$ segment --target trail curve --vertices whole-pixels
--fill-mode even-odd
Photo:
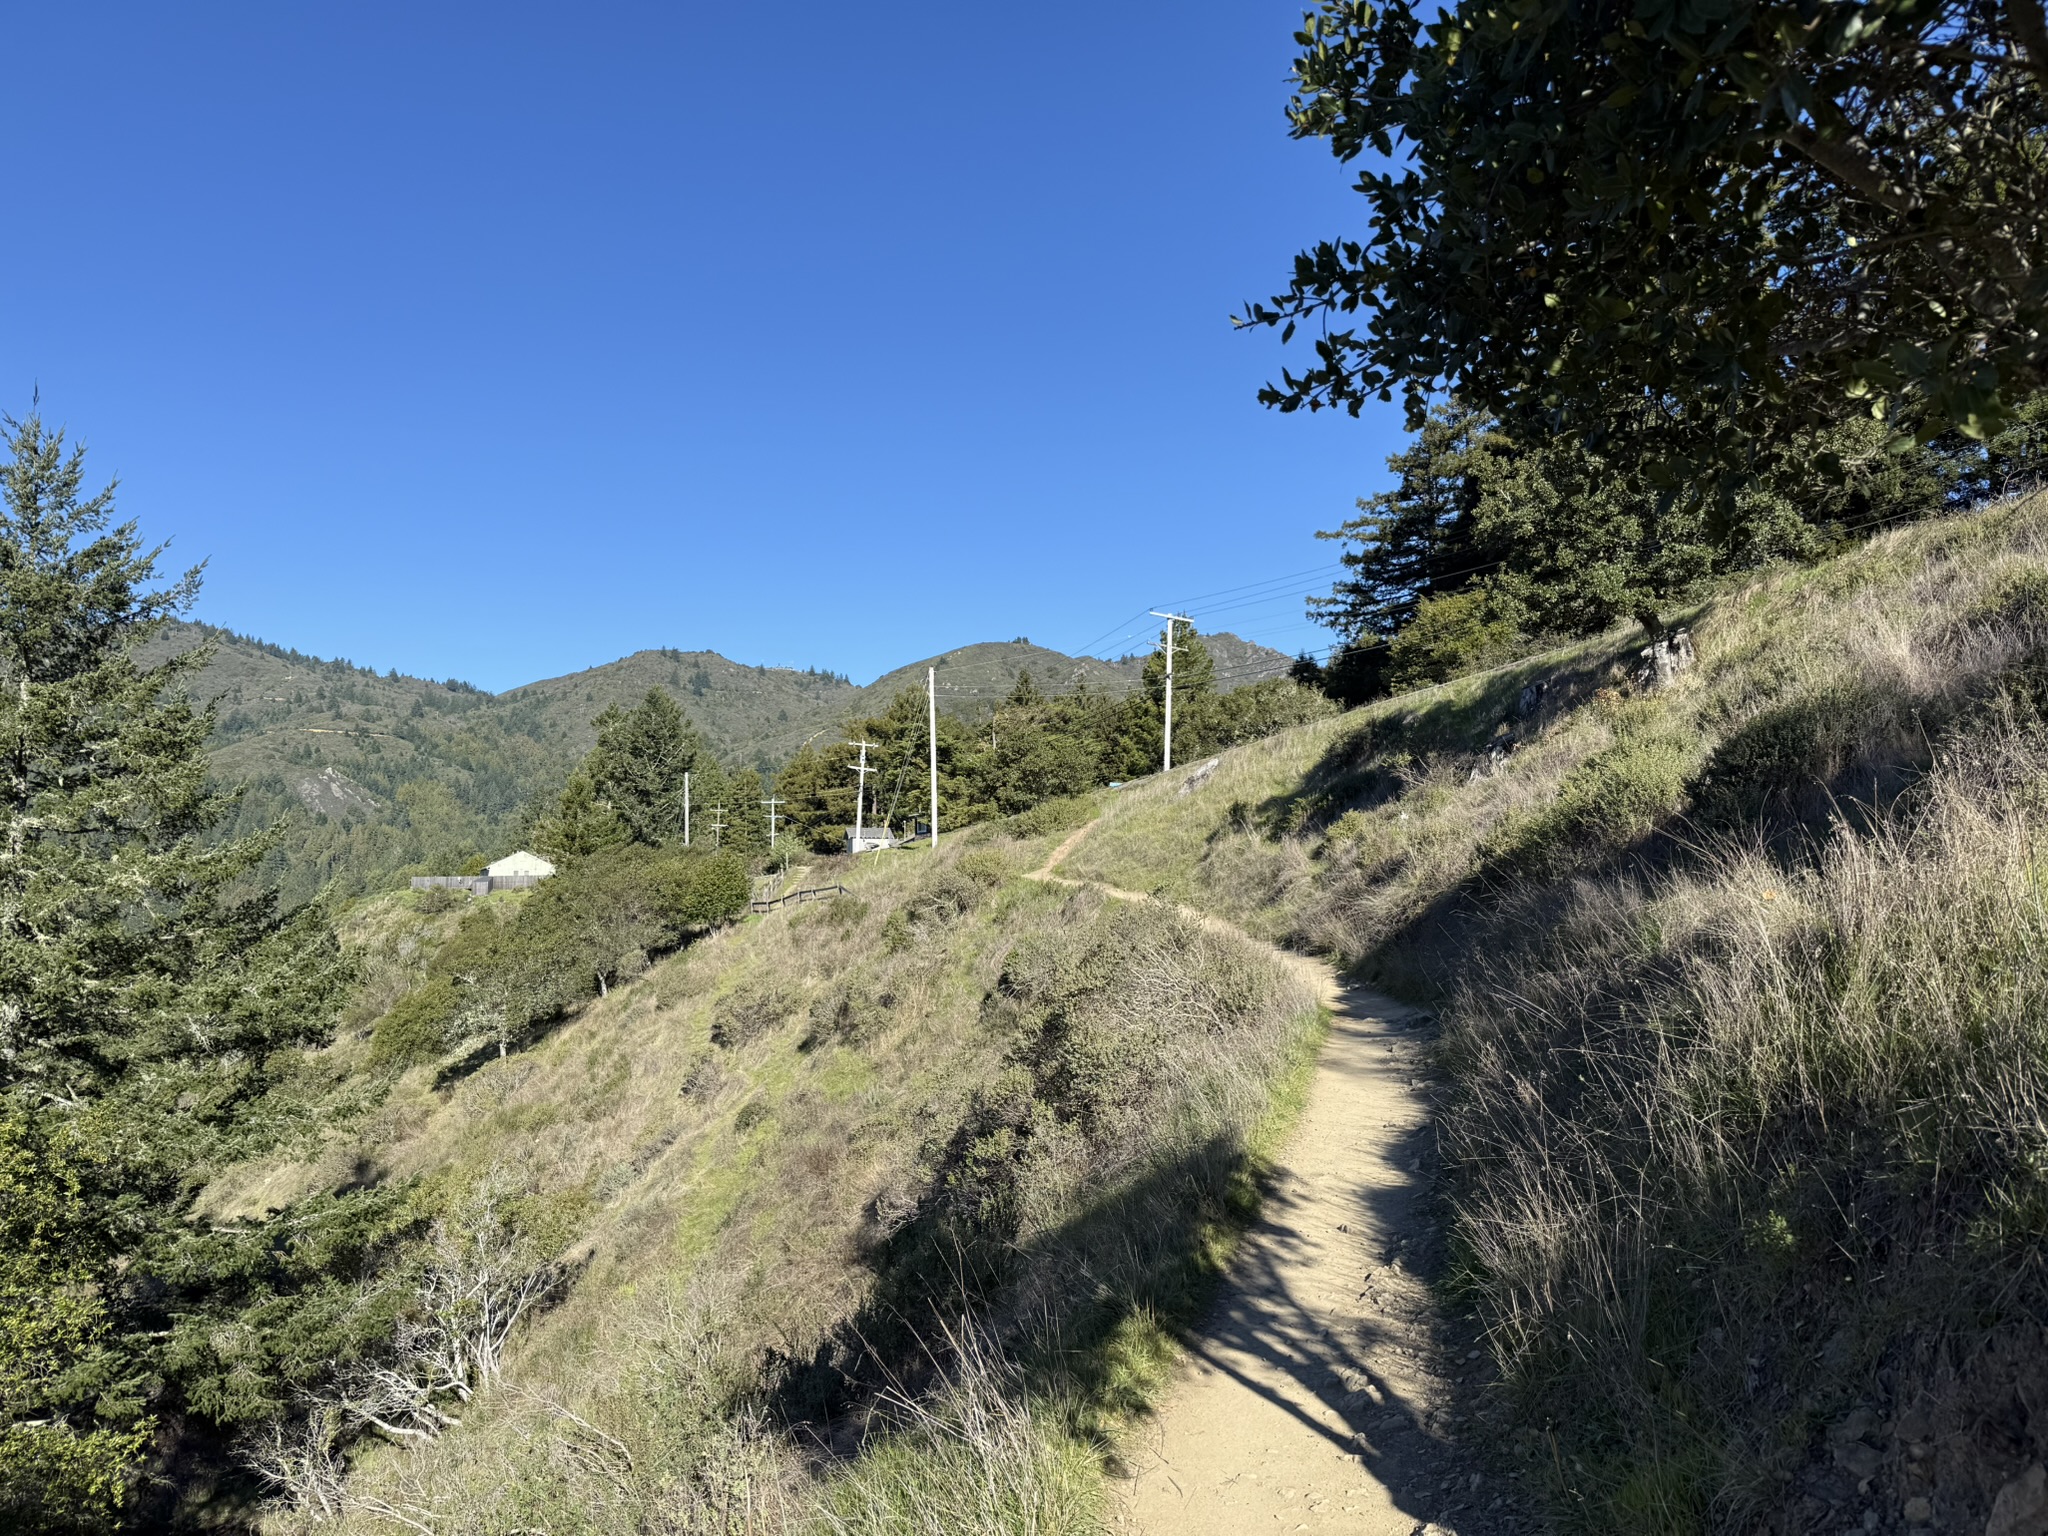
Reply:
[[[1221,1280],[1209,1317],[1183,1341],[1188,1358],[1150,1421],[1127,1451],[1120,1523],[1133,1536],[1234,1536],[1265,1530],[1341,1531],[1365,1536],[1491,1536],[1523,1528],[1457,1435],[1456,1386],[1479,1371],[1469,1338],[1439,1315],[1426,1277],[1437,1251],[1426,1185],[1429,1165],[1429,1016],[1380,993],[1343,982],[1326,962],[1268,945],[1212,913],[1179,907],[1193,921],[1266,949],[1308,980],[1333,1020],[1303,1111],[1265,1186],[1261,1210]],[[1096,823],[1091,821],[1067,837],[1031,878],[1139,902],[1155,897],[1057,873]]]

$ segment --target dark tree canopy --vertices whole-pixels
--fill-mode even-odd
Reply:
[[[1517,429],[1561,433],[1642,457],[1661,486],[1719,481],[1722,522],[1733,490],[1796,436],[1865,412],[1926,440],[1949,428],[1982,439],[2043,383],[2048,354],[2047,30],[2036,0],[1464,0],[1435,15],[1406,1],[1325,0],[1300,33],[1292,127],[1358,166],[1370,233],[1303,252],[1286,293],[1245,310],[1246,323],[1315,328],[1315,363],[1263,392],[1279,409],[1342,407],[1402,392],[1415,428],[1434,393],[1451,390]]]

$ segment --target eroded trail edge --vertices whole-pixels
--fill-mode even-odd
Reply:
[[[1245,1235],[1205,1322],[1184,1340],[1189,1357],[1155,1415],[1127,1451],[1123,1528],[1143,1536],[1217,1536],[1261,1530],[1325,1530],[1406,1536],[1425,1530],[1476,1536],[1517,1528],[1507,1505],[1459,1443],[1455,1388],[1478,1367],[1463,1339],[1438,1316],[1426,1278],[1434,1247],[1427,1193],[1429,1018],[1372,990],[1343,984],[1328,964],[1268,945],[1213,914],[1181,908],[1192,919],[1265,949],[1308,979],[1333,1017],[1304,1109],[1266,1188],[1260,1217]],[[1138,901],[1155,898],[1056,872],[1095,822],[1068,836],[1032,878]]]

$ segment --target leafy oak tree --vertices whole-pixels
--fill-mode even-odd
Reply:
[[[1982,440],[2048,381],[2048,32],[2039,0],[1734,0],[1706,7],[1677,0],[1462,0],[1438,12],[1403,0],[1323,0],[1298,36],[1292,128],[1356,167],[1369,233],[1302,252],[1286,292],[1244,310],[1244,323],[1315,330],[1314,362],[1262,393],[1278,409],[1345,408],[1402,393],[1414,428],[1434,395],[1451,390],[1520,433],[1567,434],[1618,459],[1639,459],[1660,490],[1712,485],[1713,532],[1726,537],[1742,519],[1733,495],[1807,433],[1861,412],[1923,442],[1951,429]]]

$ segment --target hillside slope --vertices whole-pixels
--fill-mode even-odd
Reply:
[[[282,1153],[216,1175],[200,1209],[215,1224],[387,1190],[437,1217],[435,1243],[513,1243],[547,1301],[506,1340],[498,1381],[434,1436],[351,1436],[349,1470],[331,1458],[361,1379],[337,1363],[268,1457],[281,1528],[376,1529],[396,1511],[430,1531],[1096,1531],[1111,1519],[1101,1449],[1156,1392],[1170,1355],[1169,1327],[1193,1315],[1248,1203],[1251,1173],[1298,1097],[1320,1028],[1314,998],[1285,965],[1165,910],[1136,909],[1028,879],[1067,825],[1042,818],[974,832],[948,848],[813,867],[806,879],[844,881],[850,894],[756,918],[688,948],[596,1001],[532,1047],[501,1058],[420,1065],[375,1091],[379,1010],[401,1008],[462,921],[431,893],[377,897],[352,925],[372,1000],[336,1045],[307,1059],[307,1089],[331,1104]],[[401,1297],[416,1271],[399,1265],[384,1284]]]
[[[1386,1493],[1375,1514],[1506,1530],[1532,1496],[1565,1528],[1612,1533],[1978,1530],[2025,1504],[2048,1451],[2048,1274],[2048,928],[2038,848],[2048,833],[2047,497],[1890,533],[1823,564],[1759,572],[1692,616],[1696,663],[1664,681],[1638,667],[1641,636],[1621,631],[1264,739],[1084,802],[1058,801],[913,852],[821,861],[791,880],[829,896],[724,928],[651,965],[611,928],[579,926],[569,887],[484,902],[395,892],[359,906],[350,929],[365,977],[339,1040],[305,1056],[281,1146],[210,1177],[198,1212],[214,1231],[327,1231],[348,1210],[383,1223],[373,1268],[320,1281],[348,1348],[282,1355],[269,1439],[255,1442],[286,1529],[485,1531],[1101,1532],[1120,1521],[1117,1474],[1139,1473],[1138,1528],[1170,1529],[1188,1489],[1143,1484],[1148,1455],[1223,1472],[1310,1467],[1318,1486],[1219,1504],[1338,1529],[1362,1507],[1308,1440],[1348,1432]],[[1285,1137],[1314,1093],[1324,1023],[1294,964],[1175,901],[1404,993],[1437,1027],[1321,1062],[1353,1089],[1388,1062],[1432,1111],[1430,1134],[1335,1165]],[[578,950],[582,1004],[493,1050],[485,1017],[462,1011],[504,920],[552,900]],[[1283,1364],[1257,1447],[1203,1439],[1196,1359],[1226,1369],[1238,1347]],[[487,1367],[424,1378],[437,1337],[465,1338],[464,1294],[495,1297]],[[1258,1239],[1239,1250],[1264,1172],[1300,1166],[1331,1187],[1312,1200],[1283,1184]],[[221,1376],[255,1369],[224,1324],[192,1346]],[[1087,890],[1029,879],[1081,817],[1101,813],[1058,870]],[[1378,1328],[1395,1357],[1356,1378]]]
[[[1503,1437],[1503,1468],[1542,1485],[1570,1527],[1619,1532],[1984,1529],[2020,1530],[2047,1451],[2048,974],[2041,857],[2048,807],[2048,498],[1890,533],[1823,565],[1760,575],[1703,608],[1691,626],[1698,664],[1664,688],[1637,680],[1639,635],[1619,633],[1237,749],[1198,787],[1153,783],[1123,794],[1069,863],[1076,874],[1205,906],[1280,941],[1323,952],[1442,1013],[1441,1195],[1453,1238],[1436,1281],[1484,1327],[1520,1434]],[[1467,1387],[1467,1412],[1484,1412],[1492,1395]]]

